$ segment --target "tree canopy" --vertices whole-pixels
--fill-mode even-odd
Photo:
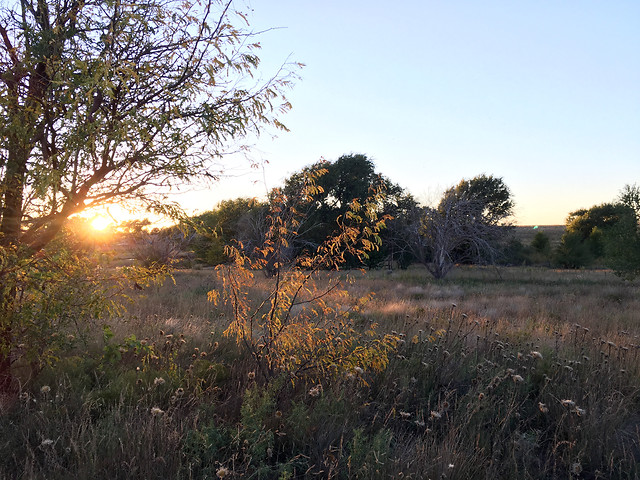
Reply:
[[[145,0],[141,2],[52,0],[22,0],[6,6],[1,13],[0,30],[0,218],[0,244],[20,244],[37,252],[55,236],[69,216],[91,207],[121,199],[155,200],[152,194],[199,175],[213,177],[212,162],[248,133],[256,133],[266,125],[284,129],[277,116],[291,106],[282,95],[290,80],[282,73],[263,83],[252,78],[259,65],[258,45],[246,27],[246,16],[232,8],[231,1],[223,3],[212,0],[195,3],[170,0]]]
[[[244,15],[228,1],[143,0],[135,3],[116,0],[8,0],[0,10],[0,393],[12,386],[11,364],[24,355],[36,360],[51,350],[50,333],[72,319],[106,310],[91,307],[107,288],[88,278],[100,271],[85,256],[39,253],[60,235],[68,219],[84,210],[110,203],[136,199],[161,212],[172,211],[160,195],[175,185],[198,177],[216,178],[215,162],[224,154],[241,148],[248,135],[257,134],[265,127],[285,129],[278,117],[291,107],[283,95],[291,80],[286,68],[262,81],[256,74],[259,68],[258,45]],[[72,270],[85,277],[76,283],[88,289],[87,300],[70,301],[68,294],[75,288],[69,280]],[[74,305],[84,308],[70,313]]]
[[[508,217],[512,214],[513,204],[510,191],[501,178],[491,176],[481,175],[468,180],[464,179],[457,185],[447,190],[436,207],[426,207],[417,211],[419,221],[413,223],[412,248],[416,259],[426,266],[435,278],[444,278],[456,263],[468,262],[473,263],[494,263],[499,253],[498,244],[505,236],[508,229]]]

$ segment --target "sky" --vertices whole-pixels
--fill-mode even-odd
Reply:
[[[265,166],[250,171],[242,159],[225,166],[232,178],[223,178],[218,184],[181,195],[178,199],[191,211],[208,211],[222,199],[263,195],[268,189],[279,186],[288,175],[322,158],[333,161],[343,154],[363,153],[373,160],[378,171],[411,192],[424,203],[435,203],[443,191],[462,180],[484,173],[504,178],[516,204],[514,221],[521,225],[563,224],[569,212],[615,199],[624,184],[640,183],[640,3],[636,0],[492,1],[375,1],[245,0],[251,28],[260,34],[261,75],[266,79],[288,60],[306,64],[288,97],[294,108],[281,119],[291,132],[260,135],[249,155]]]

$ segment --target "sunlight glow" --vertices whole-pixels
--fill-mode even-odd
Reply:
[[[96,216],[90,222],[91,226],[94,230],[101,231],[105,230],[108,226],[110,226],[113,222],[112,220],[106,217],[100,216]]]

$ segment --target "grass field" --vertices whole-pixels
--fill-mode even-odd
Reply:
[[[25,378],[20,399],[0,417],[1,478],[541,478],[640,478],[640,359],[640,300],[637,283],[623,282],[608,271],[566,271],[532,268],[467,268],[456,269],[446,280],[434,282],[423,269],[339,273],[349,294],[330,299],[344,309],[374,294],[350,319],[356,329],[375,325],[399,338],[385,368],[376,372],[365,364],[339,376],[323,372],[294,379],[281,375],[261,379],[245,350],[223,335],[233,312],[207,302],[207,292],[222,287],[211,270],[179,271],[162,286],[135,293],[127,314],[110,322],[111,339],[96,324],[82,343],[34,379]]]
[[[540,232],[544,234],[549,238],[551,247],[554,248],[560,244],[560,240],[566,229],[565,225],[542,225],[538,226],[516,226],[514,229],[514,237],[524,245],[530,245],[536,234]]]

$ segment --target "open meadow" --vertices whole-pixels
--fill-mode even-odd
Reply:
[[[332,343],[345,342],[345,317],[352,332],[371,332],[348,346],[352,350],[392,337],[392,348],[371,355],[385,355],[386,361],[357,364],[340,369],[331,367],[262,374],[246,347],[223,334],[235,316],[230,306],[208,302],[208,293],[223,287],[213,270],[180,270],[162,285],[133,291],[126,312],[102,325],[91,324],[74,344],[34,379],[24,370],[20,398],[0,415],[0,478],[191,479],[214,478],[344,478],[607,479],[640,477],[640,300],[638,282],[624,282],[607,270],[558,270],[518,267],[457,267],[446,280],[435,281],[422,269],[319,274],[315,284],[340,280],[340,288],[331,289],[323,300],[333,308],[317,312],[318,318],[337,311],[342,327],[331,330],[332,317],[322,319]],[[251,294],[260,299],[266,278],[257,275]],[[315,355],[330,355],[319,343]]]

